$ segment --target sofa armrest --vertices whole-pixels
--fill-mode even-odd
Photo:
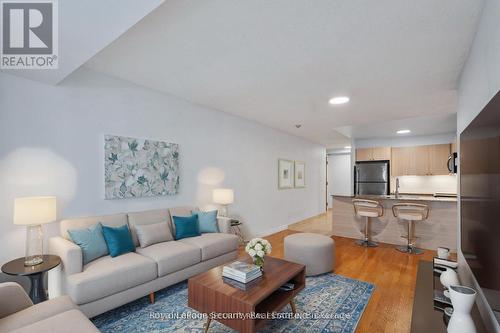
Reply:
[[[218,216],[217,219],[219,230],[222,233],[231,233],[230,230],[231,230],[230,227],[231,218],[227,217],[222,217]]]
[[[0,283],[0,318],[3,318],[7,316],[15,313],[29,307],[33,305],[33,304],[29,297],[24,290],[19,284],[12,282],[7,282],[5,283]]]
[[[58,255],[61,259],[62,263],[62,270],[65,275],[69,275],[77,273],[82,272],[83,268],[83,257],[82,252],[80,247],[72,242],[61,237],[53,237],[49,239],[49,253],[54,255]]]

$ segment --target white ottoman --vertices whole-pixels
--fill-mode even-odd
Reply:
[[[306,266],[306,275],[311,276],[320,274],[330,272],[334,269],[335,253],[335,248],[333,239],[323,235],[311,233],[298,233],[284,237],[284,256],[285,260],[302,264]]]

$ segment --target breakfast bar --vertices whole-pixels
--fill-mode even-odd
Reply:
[[[371,220],[371,236],[374,241],[397,245],[404,245],[407,241],[401,237],[407,234],[407,224],[393,216],[392,206],[397,203],[419,203],[428,205],[430,212],[427,220],[415,224],[416,246],[426,249],[435,249],[440,246],[447,247],[452,251],[456,251],[457,237],[457,229],[456,225],[457,213],[457,200],[453,197],[435,197],[431,195],[401,195],[397,197],[393,195],[364,195],[350,196],[332,195],[332,227],[333,235],[357,239],[363,238],[365,220],[355,215],[352,199],[356,198],[374,200],[381,203],[385,211],[383,216]]]

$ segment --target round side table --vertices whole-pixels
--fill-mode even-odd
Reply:
[[[2,272],[9,275],[20,276],[25,276],[29,277],[31,284],[29,295],[34,304],[36,304],[47,300],[47,295],[43,285],[43,279],[46,272],[58,266],[61,261],[59,256],[53,255],[43,255],[43,263],[33,266],[24,266],[25,257],[24,257],[13,260],[5,264],[1,268]]]

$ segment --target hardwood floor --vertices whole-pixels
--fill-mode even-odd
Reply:
[[[409,255],[396,251],[393,245],[381,244],[376,248],[363,248],[354,244],[352,239],[332,236],[335,241],[336,251],[336,263],[334,273],[375,284],[375,290],[357,327],[357,332],[409,332],[411,320],[413,300],[418,262],[422,260],[432,260],[436,251],[427,251],[421,255]],[[286,230],[263,238],[270,241],[273,247],[272,257],[283,258],[283,238],[298,231]],[[243,247],[239,254],[245,255]]]
[[[329,236],[333,235],[332,224],[332,213],[330,208],[328,211],[324,213],[302,221],[289,225],[288,229],[301,232],[308,232],[317,233]]]

